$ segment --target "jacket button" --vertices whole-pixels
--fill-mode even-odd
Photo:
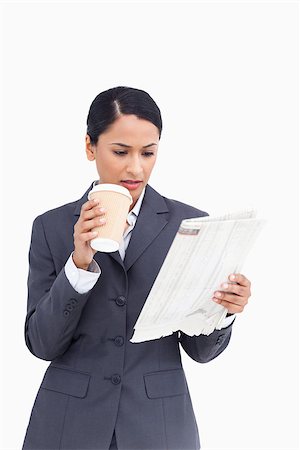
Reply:
[[[77,304],[77,300],[73,298],[71,298],[70,303],[73,307],[74,306]]]
[[[118,296],[115,301],[117,302],[115,303],[119,306],[124,306],[125,302],[126,304],[126,299],[125,297],[121,295],[122,296]]]
[[[64,314],[65,317],[69,316],[70,312],[68,310],[64,310],[63,314]]]
[[[124,340],[122,336],[117,336],[114,341],[117,346],[122,346],[124,344]]]
[[[66,306],[66,308],[68,311],[72,311],[73,310],[73,306],[69,304]]]
[[[113,376],[112,374],[111,381],[114,385],[115,383],[115,385],[120,383],[121,379],[120,375],[116,374],[114,374]]]
[[[221,344],[222,343],[224,339],[224,335],[220,335],[217,340],[216,342],[217,344]]]

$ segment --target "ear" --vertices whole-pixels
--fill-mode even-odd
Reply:
[[[95,159],[95,155],[96,147],[91,144],[90,137],[87,133],[85,137],[86,152],[88,160],[92,161]]]

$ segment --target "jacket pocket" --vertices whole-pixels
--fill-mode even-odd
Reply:
[[[70,369],[62,368],[53,366],[49,366],[45,374],[40,387],[43,389],[45,389],[81,398],[85,397],[87,392],[90,380],[90,374]]]
[[[188,393],[188,389],[184,371],[182,368],[178,369],[166,370],[144,374],[144,380],[146,392],[148,398],[156,398],[173,396],[186,394]]]

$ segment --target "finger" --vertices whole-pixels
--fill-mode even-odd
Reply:
[[[106,211],[106,208],[96,206],[90,210],[82,212],[82,217],[81,217],[83,221],[91,220],[92,219],[97,218],[97,216],[101,216],[105,215]]]
[[[81,210],[82,211],[90,210],[91,209],[95,206],[99,205],[100,202],[99,199],[95,198],[90,200],[89,200],[82,205]]]
[[[106,221],[105,217],[94,217],[94,218],[90,220],[86,220],[82,222],[80,227],[79,230],[80,230],[79,233],[87,232],[97,227],[102,226],[106,223]]]
[[[98,215],[98,216],[101,215],[105,214],[106,210],[101,204],[96,204],[98,205],[91,206],[93,207],[87,210],[82,210],[81,215],[81,219],[84,220],[88,220],[93,218]]]
[[[213,299],[218,303],[220,303],[223,301],[224,301],[237,305],[245,305],[248,301],[247,297],[241,296],[236,295],[218,291],[218,293],[214,295]]]
[[[251,286],[251,282],[242,274],[238,273],[233,273],[229,275],[228,278],[231,281],[233,281],[245,287],[249,287]]]
[[[223,306],[227,309],[229,313],[238,313],[243,311],[245,306],[245,305],[236,304],[229,302],[228,302],[224,300],[220,300],[222,301],[217,301],[217,303]]]
[[[98,233],[97,232],[89,231],[91,232],[81,233],[75,238],[79,241],[79,242],[84,243],[84,242],[89,241],[97,237]]]
[[[249,292],[249,288],[247,287],[242,286],[238,284],[232,283],[222,283],[219,290],[224,291],[229,293],[233,293],[237,295],[242,296],[248,295]]]
[[[80,215],[78,222],[82,222],[80,221],[85,220],[88,218],[91,218],[93,214],[91,213],[92,211],[95,206],[98,206],[98,203],[96,203],[97,199],[92,199],[86,202],[81,206]]]

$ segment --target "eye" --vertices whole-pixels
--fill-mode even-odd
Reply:
[[[113,151],[113,153],[117,154],[115,155],[123,156],[127,154],[127,152],[121,151]],[[144,152],[143,155],[147,157],[149,157],[155,154],[152,152]]]
[[[126,152],[122,151],[114,151],[114,153],[120,156],[122,156],[126,154]]]

